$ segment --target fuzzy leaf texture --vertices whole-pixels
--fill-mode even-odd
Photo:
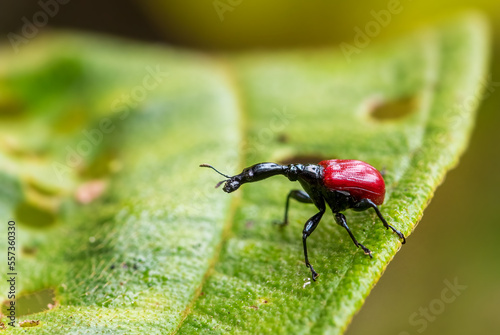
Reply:
[[[345,213],[353,235],[373,252],[373,260],[355,247],[345,230],[336,224],[328,210],[308,242],[310,260],[321,277],[313,284],[304,263],[301,238],[304,222],[316,212],[315,206],[291,202],[290,224],[282,229],[272,223],[282,219],[287,192],[300,186],[280,177],[244,185],[231,196],[213,187],[222,177],[197,165],[208,162],[229,175],[240,173],[242,168],[259,162],[309,162],[336,158],[364,160],[384,172],[387,194],[381,210],[388,222],[409,237],[437,187],[465,149],[485,81],[488,45],[486,25],[481,17],[467,14],[408,36],[360,50],[349,63],[338,48],[302,51],[263,52],[211,55],[73,33],[51,33],[33,40],[16,55],[4,44],[0,59],[0,215],[3,235],[10,217],[17,223],[17,294],[21,296],[53,289],[57,306],[47,311],[19,316],[18,320],[41,320],[38,326],[14,329],[11,333],[64,334],[94,333],[105,334],[202,334],[234,333],[341,334],[402,244],[396,235],[385,229],[372,211]],[[0,282],[0,297],[7,300],[8,283]],[[8,240],[2,236],[0,248],[6,250]]]

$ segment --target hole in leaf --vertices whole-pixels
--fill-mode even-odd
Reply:
[[[55,196],[61,193],[59,189],[51,188],[50,186],[44,185],[32,179],[30,179],[26,181],[26,182],[29,189],[43,196]]]
[[[58,212],[62,199],[60,195],[60,190],[55,187],[41,183],[36,180],[30,179],[25,181],[24,194],[24,199],[16,205],[15,213],[20,222],[29,226],[41,228],[52,225],[56,220],[56,215]]]
[[[56,217],[54,213],[48,209],[42,208],[34,204],[24,201],[17,206],[15,211],[15,215],[21,223],[25,224],[29,226],[40,228],[47,227],[55,223]]]
[[[55,294],[54,289],[45,289],[29,294],[20,294],[15,301],[16,317],[28,315],[41,312],[48,310],[52,308],[56,305]],[[10,300],[7,300],[2,303],[1,310],[2,314],[6,315],[10,315],[7,309],[10,305]]]
[[[278,135],[276,139],[278,141],[276,142],[283,143],[288,143],[289,141],[289,136],[287,134],[283,133],[282,133]]]
[[[40,325],[40,320],[24,320],[19,322],[19,326],[23,328],[27,328],[36,327]]]
[[[374,119],[382,121],[395,120],[401,119],[409,115],[415,111],[417,105],[418,99],[414,96],[407,96],[399,99],[389,101],[385,101],[378,99],[370,102],[369,112]]]
[[[294,156],[286,157],[280,160],[279,163],[283,165],[294,164],[316,164],[323,160],[330,159],[334,159],[334,157],[325,157],[321,155],[296,155]]]
[[[35,247],[23,246],[21,249],[21,253],[25,256],[34,256],[36,254],[38,249]]]
[[[0,118],[10,120],[16,120],[21,118],[25,115],[24,110],[25,112],[25,108],[20,100],[11,95],[2,95],[0,98]]]

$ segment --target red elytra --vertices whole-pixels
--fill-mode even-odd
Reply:
[[[347,191],[357,200],[366,198],[372,201],[377,205],[382,205],[385,195],[385,183],[382,176],[378,170],[372,166],[364,162],[356,160],[351,160],[333,159],[331,160],[324,160],[318,164],[324,167],[323,176],[323,182],[326,187],[332,190]]]

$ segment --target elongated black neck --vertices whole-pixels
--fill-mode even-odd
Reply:
[[[291,181],[296,181],[298,180],[302,183],[312,183],[319,178],[321,172],[319,165],[306,164],[308,165],[298,164],[282,165],[274,163],[264,162],[266,163],[259,163],[244,169],[240,174],[233,176],[226,180],[223,189],[225,192],[230,193],[238,189],[242,184],[259,181],[277,175],[284,175]]]
[[[241,174],[233,177],[240,177],[240,183],[259,181],[276,175],[284,175],[291,181],[295,181],[299,179],[308,180],[314,180],[320,177],[321,167],[313,164],[290,164],[286,166],[274,163],[270,163],[266,162],[253,165],[243,170]]]
[[[265,162],[267,163],[259,163],[244,169],[240,175],[242,178],[241,182],[253,182],[258,181],[277,175],[285,175],[286,171],[289,167],[278,164]]]
[[[267,163],[259,163],[244,169],[240,174],[233,176],[226,180],[223,189],[225,192],[230,193],[238,189],[242,184],[246,183],[259,181],[276,175],[284,175],[289,167],[278,164],[265,162]]]

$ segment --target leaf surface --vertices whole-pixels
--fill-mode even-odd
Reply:
[[[316,212],[314,206],[291,202],[290,225],[282,229],[271,222],[282,219],[286,192],[299,186],[279,177],[244,186],[232,196],[212,188],[221,177],[197,165],[208,162],[227,174],[238,174],[243,167],[263,161],[290,162],[316,162],[322,159],[340,158],[364,160],[384,172],[388,194],[381,210],[387,221],[408,236],[415,227],[433,193],[466,146],[484,85],[487,48],[486,28],[481,18],[470,14],[424,31],[361,51],[349,64],[338,49],[249,53],[211,56],[177,50],[67,34],[54,34],[31,42],[30,49],[16,57],[3,52],[0,70],[0,215],[14,218],[18,224],[19,273],[18,292],[25,293],[54,288],[59,306],[49,311],[24,317],[43,321],[34,331],[49,333],[223,333],[342,333],[401,245],[398,237],[385,230],[372,211],[345,213],[354,236],[374,253],[372,260],[355,247],[346,233],[327,211],[316,231],[308,238],[309,257],[320,277],[311,284],[309,271],[304,265],[301,239],[304,222]],[[7,283],[1,283],[1,292],[7,292]]]

